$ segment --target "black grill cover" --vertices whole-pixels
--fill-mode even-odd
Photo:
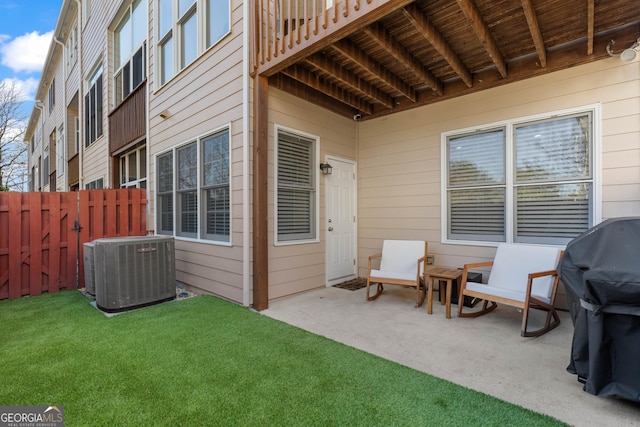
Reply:
[[[578,376],[578,380],[584,383],[584,390],[594,395],[617,397],[636,402],[640,401],[640,217],[609,219],[583,233],[569,243],[559,266],[559,275],[565,286],[574,328],[571,357],[567,371]]]

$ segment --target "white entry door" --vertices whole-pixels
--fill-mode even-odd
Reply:
[[[356,260],[357,256],[356,229],[356,166],[354,162],[338,158],[328,157],[327,162],[333,167],[332,174],[324,176],[326,192],[326,207],[325,224],[327,260],[326,269],[327,286],[331,286],[356,277],[357,269]]]

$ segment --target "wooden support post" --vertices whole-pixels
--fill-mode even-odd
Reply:
[[[260,311],[268,308],[268,224],[267,220],[268,210],[268,200],[267,195],[268,185],[268,78],[258,75],[254,81],[254,136],[253,159],[253,295],[253,308]]]

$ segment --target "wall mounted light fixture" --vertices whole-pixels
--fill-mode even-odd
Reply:
[[[606,46],[606,50],[609,56],[615,57],[619,57],[622,62],[630,62],[634,60],[637,56],[640,49],[640,38],[638,38],[635,43],[634,43],[628,48],[617,54],[612,51],[611,48],[615,43],[615,40],[610,40]]]
[[[320,164],[320,168],[321,170],[323,175],[330,175],[332,172],[332,166],[328,163],[322,163]]]

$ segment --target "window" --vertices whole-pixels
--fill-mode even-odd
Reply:
[[[158,234],[164,234],[173,235],[173,151],[160,155],[157,159],[157,210],[158,219],[157,230]]]
[[[103,178],[99,178],[97,179],[92,181],[85,184],[85,189],[89,190],[98,189],[103,189]]]
[[[100,64],[92,75],[88,82],[89,89],[85,96],[85,118],[84,122],[85,128],[85,147],[89,146],[98,138],[103,134],[103,100],[102,77],[102,67]]]
[[[115,31],[115,44],[114,67],[116,71],[114,75],[115,105],[119,105],[126,97],[146,79],[146,52],[147,18],[146,3],[141,0],[136,0],[131,4]]]
[[[60,125],[57,132],[56,141],[56,147],[55,149],[56,153],[57,167],[56,165],[57,176],[63,175],[65,170],[65,160],[66,162],[65,153],[65,144],[64,129],[63,125]]]
[[[51,113],[52,112],[55,105],[55,79],[53,79],[49,88],[48,95],[48,101],[49,113]]]
[[[493,127],[466,132],[443,134],[447,167],[443,179],[446,184],[446,196],[443,202],[446,235],[442,239],[451,241],[518,242],[516,243],[564,244],[596,223],[593,164],[595,138],[594,118],[595,109],[551,115],[546,117],[512,121]]]
[[[160,84],[164,84],[171,79],[174,75],[192,62],[201,54],[220,40],[230,31],[230,13],[229,0],[158,0],[158,44]]]
[[[42,187],[46,186],[49,182],[49,146],[47,146],[44,150],[43,156],[42,169]]]
[[[74,26],[71,31],[67,40],[65,52],[67,69],[67,73],[69,73],[76,62],[77,56],[77,26]]]
[[[143,147],[136,148],[122,155],[119,160],[120,170],[120,188],[146,188],[147,175],[146,170],[146,146],[141,146]]]
[[[230,242],[230,155],[229,130],[225,129],[200,138],[162,154],[157,157],[157,233],[225,243]]]
[[[316,240],[317,236],[317,193],[316,189],[317,171],[315,167],[317,155],[316,151],[317,147],[315,139],[277,129],[276,166],[276,243]]]
[[[75,152],[72,154],[74,155],[80,152],[80,139],[81,135],[80,130],[80,117],[76,116],[74,121],[75,125]]]

